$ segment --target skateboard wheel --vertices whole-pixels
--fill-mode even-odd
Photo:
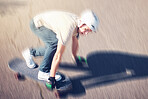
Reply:
[[[52,91],[53,89],[51,84],[47,83],[45,85],[47,89]]]
[[[16,73],[14,74],[15,78],[15,79],[19,80],[20,74],[21,73]]]
[[[15,79],[20,80],[25,80],[25,76],[21,74],[18,72],[14,74],[15,78]]]

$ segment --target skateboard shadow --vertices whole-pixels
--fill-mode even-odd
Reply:
[[[131,79],[135,79],[144,78],[148,76],[148,56],[136,55],[127,53],[117,52],[101,52],[97,51],[99,52],[94,52],[87,55],[87,61],[88,65],[86,66],[78,66],[64,63],[60,65],[60,69],[61,68],[65,70],[79,71],[84,73],[84,75],[80,75],[75,77],[71,77],[72,82],[73,86],[73,90],[70,93],[75,96],[86,94],[85,90],[89,88],[95,88],[93,87],[103,86],[108,84],[112,84],[118,81],[121,81]]]

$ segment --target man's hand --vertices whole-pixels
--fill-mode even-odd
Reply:
[[[75,59],[76,65],[78,66],[82,66],[87,65],[87,59],[83,57],[79,56],[78,55]]]

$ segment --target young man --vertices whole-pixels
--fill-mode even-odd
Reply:
[[[35,48],[27,49],[21,53],[26,61],[27,66],[30,68],[35,68],[36,65],[35,64],[32,58],[34,55],[34,57],[39,56],[44,56],[44,57],[40,65],[39,71],[38,74],[38,79],[41,80],[45,80],[51,83],[53,89],[55,86],[55,82],[60,79],[61,79],[61,76],[57,74],[56,73],[63,53],[65,49],[67,43],[72,37],[72,55],[75,60],[77,56],[78,44],[78,38],[79,34],[84,35],[86,35],[91,32],[96,32],[99,22],[97,17],[94,12],[90,11],[92,10],[87,10],[83,12],[82,13],[80,17],[80,18],[77,16],[71,13],[59,11],[51,11],[39,14],[32,19],[30,23],[31,30],[44,42],[45,46],[46,47]]]

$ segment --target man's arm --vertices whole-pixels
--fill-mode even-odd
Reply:
[[[52,63],[50,73],[50,77],[55,77],[56,72],[58,68],[59,64],[61,60],[62,55],[65,49],[65,46],[60,43],[58,43],[57,49],[52,61]]]
[[[72,39],[72,56],[75,60],[76,59],[78,50],[79,44],[78,45],[78,40],[76,36],[73,36]]]

